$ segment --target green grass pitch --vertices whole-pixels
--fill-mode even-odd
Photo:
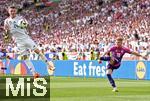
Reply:
[[[119,92],[112,92],[112,89],[109,84],[107,80],[108,79],[92,78],[80,78],[62,77],[51,77],[50,80],[50,101],[150,101],[150,81],[144,80],[135,80],[119,79],[115,79],[117,85],[119,90]]]
[[[119,92],[112,92],[112,89],[109,84],[107,80],[108,79],[92,78],[81,78],[75,77],[77,78],[65,77],[50,77],[50,101],[150,101],[150,81],[146,80],[135,80],[119,79],[115,79],[117,85],[119,90]],[[0,101],[42,101],[48,101],[47,99],[41,98],[36,99],[31,97],[32,98],[28,98],[20,97],[18,99],[14,99],[8,98],[4,99],[0,98]],[[5,84],[4,82],[0,82],[0,90],[1,92],[4,88]],[[11,76],[13,77],[11,78],[17,78],[15,77]],[[3,79],[3,77],[0,78]]]

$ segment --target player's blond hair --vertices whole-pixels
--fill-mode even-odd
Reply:
[[[120,41],[122,42],[123,40],[123,38],[119,37],[115,40]]]

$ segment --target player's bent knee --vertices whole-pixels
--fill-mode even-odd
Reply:
[[[112,74],[112,70],[111,69],[107,69],[109,70],[106,70],[106,74]]]

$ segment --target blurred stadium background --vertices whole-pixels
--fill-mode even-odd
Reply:
[[[2,34],[3,30],[4,19],[8,17],[6,9],[11,4],[15,5],[19,8],[18,13],[24,16],[28,21],[31,26],[32,33],[32,37],[36,42],[39,46],[40,50],[51,60],[97,60],[97,57],[113,45],[117,36],[121,36],[125,39],[124,41],[124,45],[142,54],[146,54],[146,52],[150,50],[150,0],[0,0],[0,48],[5,48],[10,56],[11,57],[17,59],[18,57],[16,44],[13,41],[7,45],[3,42]],[[120,80],[116,82],[120,85],[121,92],[115,94],[110,91],[109,84],[107,87],[107,82],[105,79],[85,78],[56,77],[51,77],[51,87],[50,101],[89,101],[93,100],[98,101],[108,101],[112,100],[121,101],[149,101],[150,97],[149,95],[150,91],[149,81],[145,81],[127,80]],[[140,60],[141,59],[131,55],[125,55],[123,59],[127,61]],[[39,57],[31,51],[30,59],[35,60],[39,60]]]
[[[144,54],[145,50],[149,50],[150,36],[149,32],[150,26],[150,20],[149,22],[150,13],[149,0],[1,0],[0,3],[0,24],[1,28],[3,27],[4,20],[8,15],[6,9],[8,5],[13,4],[18,6],[21,15],[23,15],[29,22],[31,26],[32,33],[32,37],[39,45],[40,49],[45,53],[49,53],[51,52],[55,54],[50,56],[51,58],[56,59],[68,59],[61,57],[65,55],[58,53],[61,52],[67,52],[68,54],[67,56],[70,60],[70,55],[75,54],[75,59],[91,59],[88,52],[94,51],[95,55],[99,51],[102,53],[106,50],[113,44],[116,37],[120,35],[125,39],[125,45],[139,52]],[[17,53],[16,45],[12,42],[7,47],[7,51],[10,53]],[[123,58],[133,60],[138,58],[128,55]],[[4,47],[4,43],[2,41],[2,36],[0,36],[0,47]],[[137,42],[135,36],[139,35],[140,38]],[[1,29],[0,33],[3,33],[3,30]],[[96,59],[96,56],[94,56],[92,59]],[[14,56],[13,54],[10,55]]]

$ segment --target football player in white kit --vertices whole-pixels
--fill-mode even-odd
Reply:
[[[33,64],[32,65],[31,61],[27,60],[29,52],[28,53],[29,48],[30,50],[34,50],[35,53],[39,54],[39,55],[43,61],[44,60],[47,64],[47,69],[51,71],[54,71],[54,65],[52,61],[48,61],[44,54],[42,54],[35,43],[29,36],[29,34],[31,34],[29,29],[29,25],[27,28],[21,28],[18,24],[19,20],[24,19],[24,20],[26,19],[21,16],[17,15],[17,8],[15,6],[12,6],[8,7],[8,9],[9,16],[6,20],[5,18],[4,25],[5,35],[8,35],[9,33],[9,36],[13,37],[21,54],[22,59],[26,61],[25,62],[28,67],[34,76],[35,78],[40,76],[39,75],[39,74],[35,72],[35,70]]]

